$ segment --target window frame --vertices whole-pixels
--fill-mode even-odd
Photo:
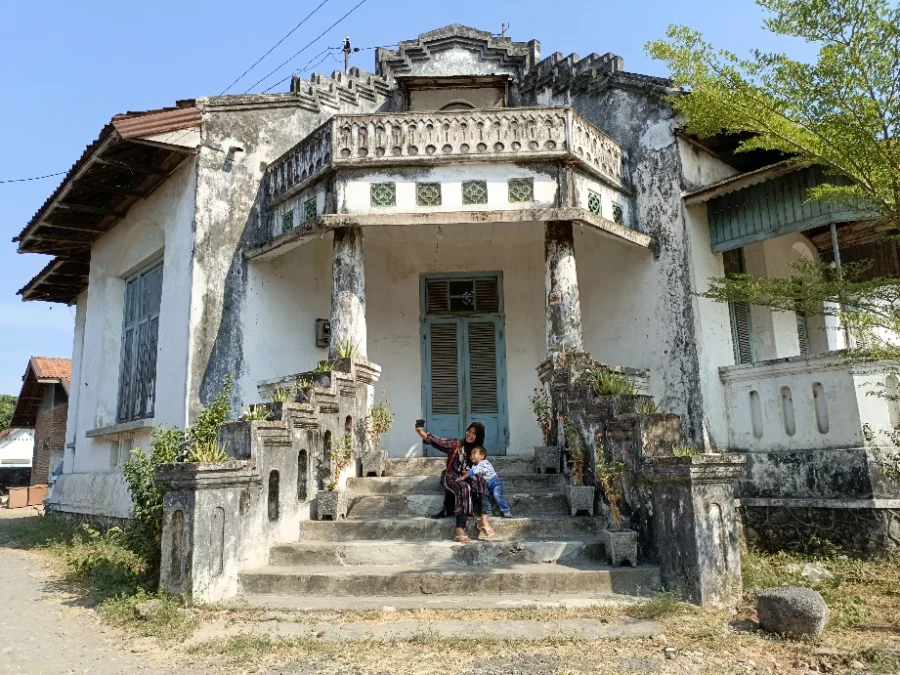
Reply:
[[[156,258],[125,279],[121,329],[116,414],[116,424],[154,418],[156,395],[156,375],[159,321],[162,303],[162,290],[164,275],[163,258]],[[142,309],[143,283],[159,270],[159,304],[153,309],[148,305],[146,312]],[[146,326],[146,364],[141,361],[142,326]],[[135,399],[135,390],[140,384],[141,388],[140,400]],[[150,369],[145,374],[140,371],[145,365]],[[148,385],[150,392],[146,396],[143,387]]]

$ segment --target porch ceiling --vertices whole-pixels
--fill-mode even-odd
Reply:
[[[327,214],[276,237],[270,241],[245,253],[246,259],[271,258],[280,255],[331,230],[348,227],[409,228],[414,234],[415,226],[470,224],[486,227],[496,224],[505,223],[521,224],[525,227],[543,226],[544,222],[563,221],[573,222],[602,236],[642,248],[649,249],[652,240],[649,236],[597,216],[583,209],[567,207],[508,210],[394,214]]]

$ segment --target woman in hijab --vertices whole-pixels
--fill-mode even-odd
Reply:
[[[441,481],[442,486],[447,493],[452,493],[454,504],[453,510],[456,518],[455,541],[468,543],[472,540],[466,535],[467,518],[476,515],[480,517],[480,529],[489,537],[493,532],[487,521],[487,515],[483,512],[482,501],[486,488],[484,480],[479,476],[474,476],[465,481],[459,482],[459,478],[466,476],[470,463],[470,453],[473,448],[483,446],[485,434],[484,424],[474,421],[467,429],[463,440],[438,438],[420,428],[416,429],[423,442],[446,454],[447,462]]]

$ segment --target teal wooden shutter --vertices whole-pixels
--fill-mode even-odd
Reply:
[[[752,363],[753,359],[751,314],[749,304],[744,303],[728,302],[731,327],[734,356],[736,364]],[[740,248],[724,252],[723,257],[724,272],[726,277],[745,272],[743,252]]]
[[[796,315],[798,338],[801,355],[808,356],[810,353],[808,338],[808,323],[807,316],[798,312]]]

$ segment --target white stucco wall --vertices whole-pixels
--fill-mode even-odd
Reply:
[[[34,429],[12,429],[10,433],[0,439],[0,468],[17,467],[30,467],[32,463],[34,444]]]
[[[130,503],[121,474],[121,462],[113,466],[110,460],[110,448],[116,437],[87,438],[86,432],[116,424],[117,402],[125,280],[154,261],[163,260],[163,281],[158,339],[155,415],[151,424],[184,426],[186,419],[188,328],[192,242],[195,195],[195,164],[189,160],[149,197],[135,204],[124,219],[97,241],[93,248],[88,289],[77,300],[72,389],[67,425],[67,451],[65,455],[64,472],[54,489],[52,500],[60,509],[122,517],[128,516]],[[144,430],[134,436],[134,446],[148,448],[150,430]]]
[[[376,213],[383,214],[425,212],[443,212],[465,210],[515,210],[537,206],[551,206],[556,202],[557,180],[555,173],[548,173],[512,164],[474,164],[436,167],[432,169],[392,171],[388,169],[364,173],[355,178],[339,181],[336,186],[337,209],[343,213]],[[534,202],[509,202],[508,181],[514,178],[532,178],[534,182]],[[396,205],[384,207],[371,206],[371,183],[395,182],[396,186]],[[463,205],[462,182],[483,180],[487,182],[488,198],[487,204]],[[417,183],[441,183],[441,206],[417,206],[416,187]]]

